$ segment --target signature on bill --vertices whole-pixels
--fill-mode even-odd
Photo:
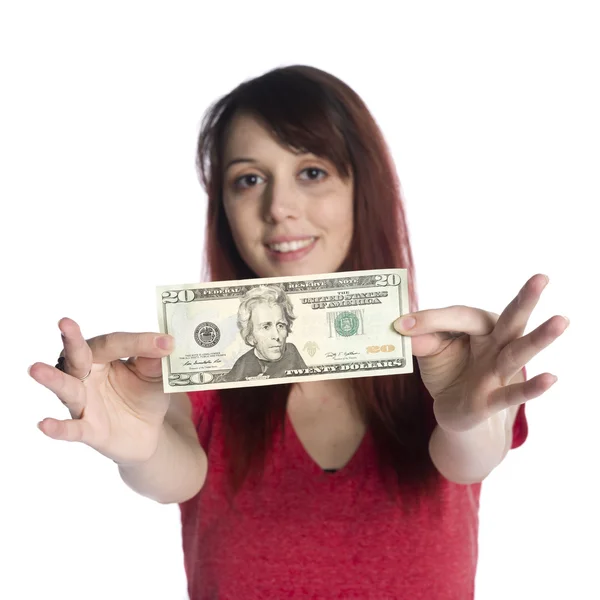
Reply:
[[[354,351],[340,351],[336,352],[328,352],[325,354],[326,358],[336,360],[344,360],[358,356],[359,356],[359,353]]]
[[[202,360],[186,361],[183,366],[194,366],[209,365],[213,365],[218,364],[222,362],[221,359],[209,360],[211,359],[205,359],[207,360]]]

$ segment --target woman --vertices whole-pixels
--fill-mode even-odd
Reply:
[[[523,403],[544,393],[556,380],[548,372],[525,382],[524,365],[563,332],[569,321],[556,315],[526,336],[522,335],[548,278],[535,274],[500,315],[463,305],[417,312],[413,263],[398,182],[382,135],[361,99],[337,78],[311,67],[279,68],[239,86],[213,106],[204,120],[198,147],[198,166],[208,194],[207,253],[210,279],[224,280],[396,267],[408,268],[412,285],[411,312],[393,323],[398,332],[411,336],[417,369],[410,375],[314,382],[166,396],[162,391],[160,359],[172,350],[173,339],[153,333],[114,333],[84,341],[77,324],[66,317],[59,322],[65,347],[57,369],[37,362],[29,371],[34,379],[54,392],[69,409],[72,420],[45,419],[38,426],[50,438],[84,442],[118,463],[122,479],[137,492],[163,503],[181,504],[183,543],[190,598],[473,598],[477,551],[477,513],[481,481],[501,462],[508,450],[522,444],[527,434]]]

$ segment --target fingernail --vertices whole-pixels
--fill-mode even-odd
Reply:
[[[171,335],[164,336],[160,336],[155,339],[155,343],[157,347],[163,350],[167,350],[171,349],[174,339]]]
[[[30,371],[33,365],[31,365],[27,368],[27,372],[29,376],[30,375]]]
[[[409,330],[414,327],[416,323],[416,319],[413,317],[404,317],[399,319],[394,322],[394,326],[397,331],[400,332]]]

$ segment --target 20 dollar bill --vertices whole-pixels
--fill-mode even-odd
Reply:
[[[175,336],[175,350],[162,360],[164,392],[169,393],[345,378],[411,373],[413,369],[410,338],[397,333],[391,325],[398,317],[409,312],[407,269],[387,269],[326,274],[163,286],[157,287],[157,300],[160,332]]]

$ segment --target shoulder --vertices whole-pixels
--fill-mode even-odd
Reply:
[[[284,356],[284,363],[287,365],[291,365],[295,368],[302,368],[306,367],[304,360],[301,355],[296,346],[292,343],[286,343],[285,351]]]
[[[252,348],[237,359],[229,372],[225,376],[225,381],[236,381],[243,377],[243,374],[249,369],[256,368],[258,361],[254,353],[254,349]]]
[[[255,355],[254,348],[252,348],[246,352],[239,357],[235,362],[234,367],[238,365],[242,365],[243,364],[256,362],[258,360]]]
[[[291,343],[287,343],[286,346],[286,354],[292,358],[298,359],[304,363],[304,361],[301,354],[295,345],[295,344]]]

